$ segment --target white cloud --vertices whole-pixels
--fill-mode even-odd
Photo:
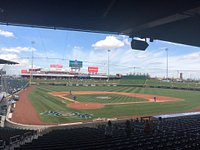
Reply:
[[[166,75],[166,52],[162,50],[154,51],[149,50],[144,52],[136,51],[122,47],[124,48],[120,48],[113,50],[111,50],[110,55],[110,70],[111,74],[120,73],[124,74],[129,73],[134,71],[133,66],[136,66],[135,72],[142,73],[148,73],[152,76],[165,77]],[[199,67],[200,61],[200,52],[193,52],[195,53],[191,53],[184,55],[174,55],[176,56],[169,55],[168,59],[169,63],[169,76],[172,77],[178,77],[177,69],[178,70],[184,73],[184,78],[186,78],[192,74],[193,74],[194,77],[200,76],[200,71]],[[83,65],[87,67],[89,65],[94,65],[99,66],[99,69],[100,73],[107,73],[107,51],[97,51],[93,50],[88,52],[88,51],[81,50],[81,51],[74,50],[73,55],[77,54],[83,61],[87,60],[89,63],[83,62]],[[195,73],[191,72],[192,69]],[[81,53],[83,53],[84,52],[83,56]],[[84,71],[83,68],[82,71]]]
[[[13,32],[6,31],[0,30],[0,35],[6,37],[14,37],[14,36]]]
[[[124,44],[129,45],[130,47],[131,43],[128,39],[129,38],[124,38],[126,39],[123,39]]]
[[[74,46],[73,49],[76,49],[81,50],[83,48],[79,46]]]
[[[119,48],[124,46],[124,42],[121,41],[116,38],[117,37],[112,36],[108,36],[103,40],[101,40],[92,45],[92,47],[94,47],[96,49],[110,49]]]
[[[165,77],[166,75],[166,52],[163,50],[157,49],[159,50],[138,51],[134,51],[126,46],[116,49],[112,49],[110,53],[110,73],[113,74],[119,73],[126,74],[134,71],[137,73],[148,73],[152,76]],[[78,60],[83,61],[83,67],[80,72],[87,72],[87,66],[99,66],[99,72],[106,74],[107,72],[108,53],[107,50],[102,50],[98,51],[93,49],[89,51],[84,49],[84,47],[74,46],[72,51],[66,51],[66,56],[60,53],[58,53],[54,50],[43,52],[38,53],[38,52],[34,53],[34,57],[49,57],[42,59],[34,59],[34,66],[40,66],[43,68],[49,68],[49,65],[54,63],[63,64],[64,68],[65,68],[69,71],[70,69],[68,64],[69,60],[77,59]],[[184,78],[191,77],[189,76],[196,77],[200,77],[200,70],[199,66],[200,62],[200,52],[194,52],[183,55],[172,55],[169,49],[169,77],[178,77],[177,71],[184,73]],[[0,53],[0,58],[6,59],[14,61],[19,62],[22,69],[27,69],[30,65],[31,60],[23,59],[19,57],[17,52],[11,53],[13,54]],[[13,65],[14,70],[16,65]],[[138,68],[133,69],[134,66]]]
[[[4,52],[11,52],[15,53],[26,52],[36,51],[36,49],[35,48],[27,47],[13,47],[7,48],[3,47],[5,48],[0,48],[0,52],[4,53],[2,52],[6,53]]]
[[[28,59],[24,59],[20,58],[17,54],[7,53],[9,54],[0,54],[0,58],[3,59],[13,61],[19,63],[18,66],[21,65],[19,66],[23,65],[27,65],[29,62],[29,60]],[[14,66],[16,66],[15,64]]]
[[[200,57],[200,52],[193,52],[195,53],[191,53],[183,56],[182,59],[190,60],[199,59]]]
[[[3,65],[3,69],[7,71],[5,72],[9,75],[20,75],[21,70],[24,69],[28,69],[28,67],[30,64],[29,60],[28,59],[24,59],[20,58],[17,54],[7,53],[9,54],[0,54],[0,58],[3,59],[13,61],[18,63],[20,64],[12,65]]]
[[[0,58],[3,59],[10,60],[14,60],[18,58],[19,57],[15,54],[0,54]]]

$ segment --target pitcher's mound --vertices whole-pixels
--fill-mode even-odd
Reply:
[[[76,109],[100,109],[104,107],[105,107],[105,105],[98,103],[87,103],[81,102],[79,103],[72,103],[67,105],[68,107]]]

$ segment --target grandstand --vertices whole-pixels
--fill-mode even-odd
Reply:
[[[99,73],[97,74],[84,73],[71,71],[52,70],[44,70],[40,68],[38,69],[29,69],[28,71],[26,70],[21,70],[21,77],[26,79],[32,77],[32,79],[50,79],[54,80],[61,79],[100,79],[104,80],[108,79],[108,76],[104,74]],[[111,75],[113,76],[109,76],[109,79],[119,79],[120,77],[116,75]]]
[[[183,117],[179,117],[161,120],[155,120],[151,122],[152,129],[150,133],[144,133],[144,127],[145,121],[138,122],[134,122],[132,125],[133,129],[130,136],[127,137],[125,130],[125,121],[119,121],[113,123],[113,136],[109,139],[104,137],[104,128],[105,124],[101,125],[95,125],[97,126],[92,128],[86,127],[82,127],[67,129],[63,129],[55,130],[33,141],[32,143],[27,144],[15,149],[19,150],[38,149],[82,149],[130,149],[146,150],[163,149],[174,149],[178,150],[195,149],[200,149],[200,137],[199,133],[200,129],[199,126],[200,124],[199,115],[193,115],[195,116]],[[155,129],[159,124],[159,130]]]

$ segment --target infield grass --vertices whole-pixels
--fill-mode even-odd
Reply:
[[[76,100],[80,102],[88,102],[105,103],[115,103],[136,102],[142,102],[147,101],[147,100],[139,98],[126,96],[121,95],[107,94],[89,94],[85,95],[78,95],[76,96]],[[73,95],[67,95],[69,96],[65,96],[71,99],[73,99]]]

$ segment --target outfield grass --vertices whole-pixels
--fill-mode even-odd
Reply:
[[[119,103],[123,102],[121,103],[125,102],[123,103],[128,102],[142,102],[147,101],[147,100],[139,98],[126,96],[121,95],[107,94],[92,94],[90,95],[76,95],[76,101],[81,102],[91,102],[104,103],[102,104],[107,103],[118,103],[121,102]],[[69,96],[65,96],[71,99],[73,99],[73,95],[67,95]],[[102,99],[99,97],[107,97],[110,99]]]
[[[143,115],[147,115],[169,113],[184,112],[200,106],[200,102],[199,98],[200,96],[200,92],[196,91],[191,91],[168,89],[145,88],[135,87],[122,87],[124,86],[116,87],[77,87],[55,86],[39,86],[34,89],[34,91],[29,94],[31,100],[39,115],[41,112],[50,111],[48,110],[59,112],[75,112],[91,114],[93,119],[100,117],[110,118],[111,117],[134,116]],[[67,107],[68,101],[65,101],[57,97],[52,96],[46,93],[48,92],[57,91],[70,91],[68,90],[77,91],[114,91],[121,92],[136,93],[153,94],[172,97],[181,98],[185,101],[179,102],[151,103],[134,104],[120,105],[109,105],[102,109],[90,110],[82,110],[74,109]],[[67,118],[48,116],[44,116],[40,115],[41,119],[46,122],[52,122],[61,123],[65,122],[78,121],[82,119],[80,118],[69,117]]]
[[[160,80],[151,79],[147,79],[145,83],[146,86],[155,86],[170,87],[185,88],[200,88],[200,84],[199,86],[198,82],[191,82],[187,81],[186,83],[186,81],[182,82],[172,81],[168,82]]]
[[[46,80],[38,79],[36,80],[32,80],[32,83],[36,84],[40,83],[41,84],[61,84],[112,84],[129,85],[146,86],[158,86],[167,87],[188,88],[200,88],[200,84],[197,82],[188,82],[190,81],[184,82],[186,81],[182,82],[172,81],[168,82],[160,80],[152,79],[122,79],[112,80],[106,81],[108,80],[104,80],[84,79],[78,79],[80,80],[75,79],[71,79],[61,80],[62,79],[54,80]]]

